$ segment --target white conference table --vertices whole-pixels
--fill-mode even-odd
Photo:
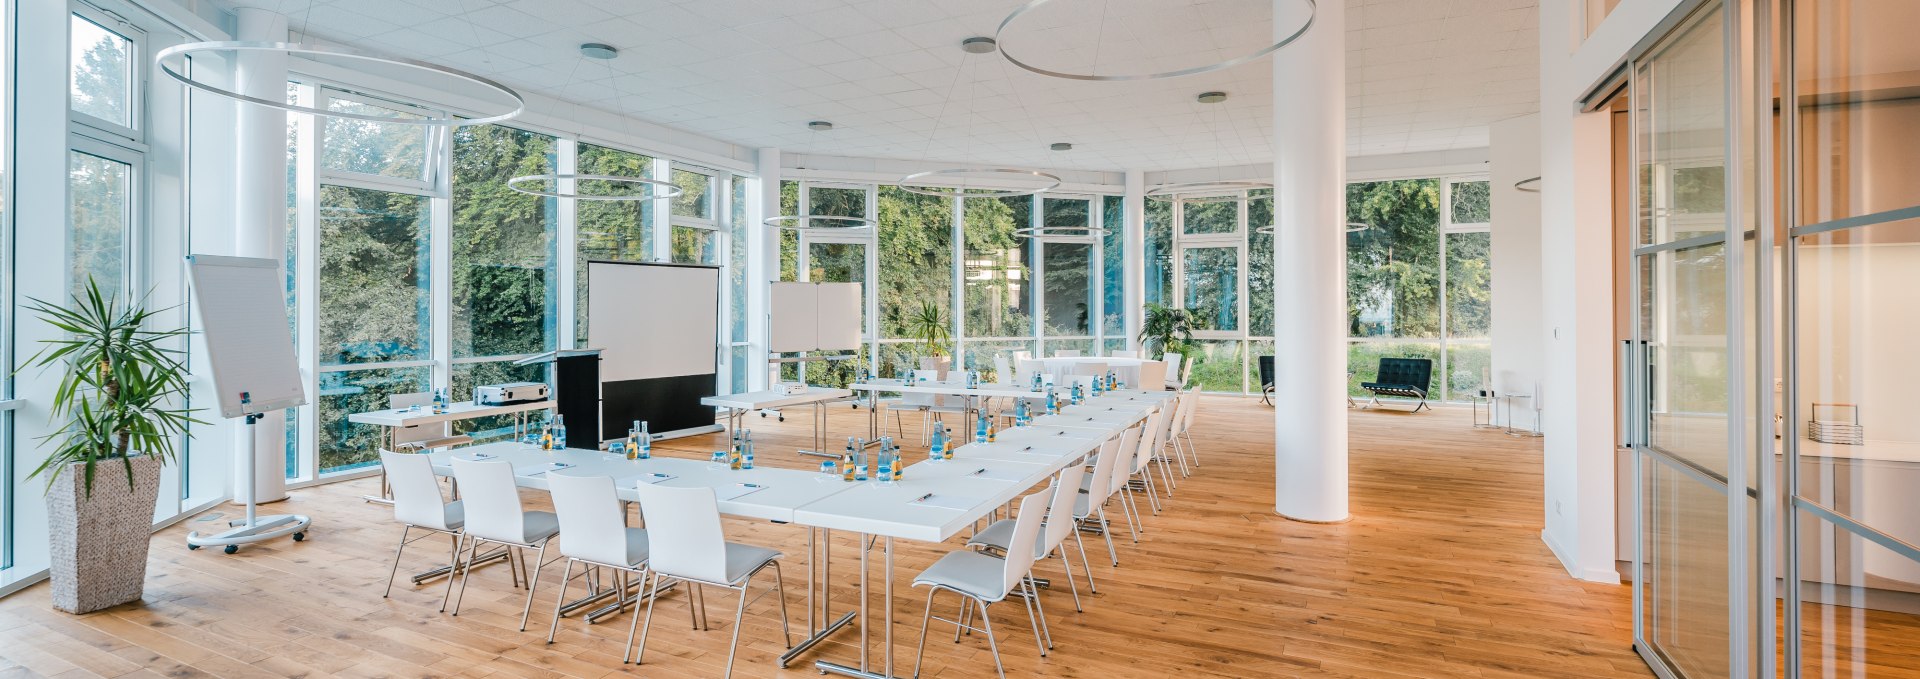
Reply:
[[[526,443],[502,442],[431,454],[436,474],[449,475],[454,457],[503,460],[514,465],[518,486],[547,488],[546,476],[553,473],[613,477],[622,500],[636,501],[638,482],[714,488],[719,510],[727,515],[801,525],[809,528],[809,637],[781,657],[781,666],[857,618],[861,624],[861,652],[858,666],[816,661],[818,671],[863,677],[892,677],[893,539],[940,542],[953,537],[1070,465],[1081,463],[1107,440],[1162,407],[1170,392],[1122,392],[1063,409],[1061,418],[1097,418],[1098,422],[1079,420],[1088,425],[1015,427],[998,434],[994,443],[968,443],[955,449],[953,460],[925,460],[909,465],[896,483],[850,482],[815,472],[768,468],[733,470],[707,461],[658,456],[645,460],[628,460],[622,455],[579,449],[544,451]],[[860,609],[833,620],[830,609],[831,530],[853,531],[860,545]],[[869,659],[868,543],[876,537],[883,545],[884,652],[878,669]],[[608,589],[568,608],[612,594]],[[827,541],[815,540],[819,530],[827,531]],[[1004,389],[995,394],[1031,393]],[[827,575],[815,579],[816,569]]]
[[[879,393],[910,393],[961,397],[967,400],[966,417],[980,410],[979,400],[991,398],[1023,399],[1044,402],[1046,391],[1034,391],[1028,386],[1015,384],[983,383],[970,388],[962,384],[927,381],[908,382],[904,380],[878,378],[849,385],[849,390],[865,392],[868,404],[870,439],[878,439],[881,413]],[[1109,406],[1124,404],[1140,404],[1152,409],[1176,394],[1163,391],[1119,390],[1083,398],[1083,404]],[[1057,387],[1057,395],[1064,408],[1069,408],[1067,388]]]
[[[1090,364],[1102,364],[1120,377],[1121,381],[1128,385],[1140,385],[1142,366],[1148,363],[1160,363],[1156,360],[1141,358],[1097,356],[1080,356],[1078,357],[1048,357],[1027,360],[1042,362],[1046,372],[1057,375],[1070,374],[1075,366]],[[1162,370],[1159,374],[1163,380],[1166,372]]]
[[[498,405],[482,405],[470,400],[448,404],[445,412],[434,413],[430,404],[415,408],[394,408],[348,414],[348,422],[382,427],[379,449],[397,450],[398,431],[406,428],[493,416],[510,415],[514,416],[514,431],[512,438],[518,440],[525,436],[527,428],[526,418],[529,412],[555,409],[556,405],[552,399],[547,400]],[[365,501],[387,504],[391,501],[384,469],[381,470],[381,490],[379,496],[362,496]]]
[[[794,394],[786,394],[773,390],[703,397],[700,404],[709,406],[728,409],[727,428],[730,441],[738,428],[737,421],[751,411],[801,406],[812,406],[815,444],[813,450],[799,450],[801,454],[837,458],[838,454],[825,451],[826,412],[823,404],[853,397],[851,390],[816,387],[807,387],[805,391]]]

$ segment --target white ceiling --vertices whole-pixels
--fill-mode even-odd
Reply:
[[[1049,78],[1022,71],[995,54],[969,56],[957,47],[966,36],[989,35],[1022,0],[311,0],[223,0],[286,13],[293,28],[324,39],[469,70],[522,89],[742,144],[814,154],[1101,170],[1211,167],[1269,162],[1272,106],[1271,65],[1264,59],[1218,73],[1149,82],[1091,83]],[[1536,0],[1348,0],[1348,146],[1353,156],[1479,148],[1488,145],[1488,123],[1538,110]],[[1055,69],[1098,67],[1107,74],[1134,66],[1162,70],[1206,63],[1258,48],[1271,30],[1272,0],[1054,0],[1008,31],[1004,47],[1020,57]],[[583,42],[605,42],[622,50],[616,61],[584,60],[576,49]],[[1209,89],[1231,93],[1225,104],[1197,105],[1193,96]],[[811,133],[804,124],[820,118],[837,124],[831,132]],[[1073,142],[1073,151],[1052,152],[1048,144]]]

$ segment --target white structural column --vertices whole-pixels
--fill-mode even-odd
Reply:
[[[237,123],[234,255],[284,260],[287,229],[286,139],[287,121],[284,111],[237,102]],[[255,478],[251,483],[242,475],[246,465],[234,464],[234,501],[243,501],[250,486],[258,502],[271,502],[287,498],[284,480],[285,412],[275,412],[264,415],[255,426],[238,428],[236,452],[246,450],[242,439],[250,429],[255,435]],[[235,80],[239,93],[266,99],[285,98],[288,70],[286,54],[247,50],[236,57]],[[260,8],[237,8],[236,13],[236,40],[282,42],[287,41],[287,17]]]
[[[1128,347],[1136,351],[1140,350],[1138,337],[1143,320],[1145,279],[1144,171],[1139,170],[1127,170],[1124,175],[1123,218],[1123,275],[1125,283],[1123,287],[1124,328]]]
[[[1314,26],[1298,41],[1274,54],[1275,292],[1276,512],[1287,518],[1312,522],[1337,522],[1349,519],[1348,442],[1345,391],[1345,206],[1346,147],[1345,88],[1345,0],[1320,0]],[[1296,0],[1275,0],[1274,25],[1277,36],[1292,32],[1304,21],[1305,8]]]
[[[748,305],[749,365],[741,368],[750,370],[749,388],[755,390],[768,389],[771,375],[767,340],[769,336],[770,284],[780,278],[780,231],[763,223],[767,218],[780,215],[781,153],[778,148],[759,148],[756,155],[756,173],[760,182],[758,195],[750,199],[748,214]]]

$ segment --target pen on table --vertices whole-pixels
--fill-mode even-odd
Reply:
[[[977,476],[983,474],[987,471],[987,468],[980,468],[968,475],[972,476]]]
[[[929,492],[911,501],[911,503],[918,503],[924,501],[933,497],[934,493]]]

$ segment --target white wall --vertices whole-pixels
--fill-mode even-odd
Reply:
[[[1619,62],[1636,41],[1589,42],[1576,53],[1579,0],[1543,0],[1540,7],[1542,117],[1541,128],[1541,337],[1544,354],[1541,400],[1545,438],[1545,527],[1541,535],[1569,573],[1578,578],[1602,582],[1619,582],[1615,564],[1615,497],[1612,262],[1611,125],[1608,112],[1581,113],[1577,102],[1607,71],[1589,75],[1586,64],[1606,60],[1587,50],[1620,46]],[[1644,11],[1646,4],[1628,1],[1615,11],[1610,24],[1626,12]]]
[[[1543,374],[1543,319],[1541,313],[1541,194],[1514,188],[1519,181],[1541,176],[1540,116],[1536,113],[1491,124],[1490,174],[1493,221],[1492,226],[1492,383],[1497,391],[1507,393],[1533,393]],[[1505,410],[1496,413],[1499,424],[1523,428],[1538,426],[1533,412],[1523,401],[1512,412],[1512,422],[1507,422]]]

